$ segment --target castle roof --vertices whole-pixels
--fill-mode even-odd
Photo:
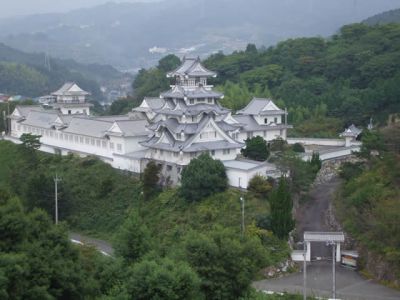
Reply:
[[[58,90],[52,93],[51,95],[56,96],[86,96],[91,94],[81,89],[76,83],[72,82],[67,82]]]
[[[188,77],[216,77],[216,73],[207,69],[201,64],[200,59],[199,57],[195,58],[188,58],[184,57],[181,65],[173,71],[167,73],[167,77],[183,76]]]
[[[247,106],[243,109],[238,111],[237,114],[246,115],[274,115],[283,114],[286,112],[278,108],[271,99],[259,98],[253,98]]]

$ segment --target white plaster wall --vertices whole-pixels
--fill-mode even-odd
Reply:
[[[226,172],[230,186],[235,187],[243,188],[247,188],[249,179],[248,176],[248,174],[244,171],[236,169],[228,168],[226,168]]]
[[[330,146],[335,146],[340,147],[345,145],[345,140],[343,139],[332,139],[314,138],[288,138],[287,140],[288,144],[293,144],[298,143],[306,145],[311,145]]]
[[[282,116],[280,115],[273,115],[267,116],[269,115],[264,116],[260,116],[256,115],[258,116],[254,116],[255,119],[258,124],[261,125],[267,124],[269,125],[270,123],[281,124],[282,122]],[[267,123],[265,123],[265,119],[267,119]],[[275,119],[276,117],[277,121],[275,123]]]
[[[115,155],[113,161],[111,165],[115,168],[123,170],[125,170],[136,173],[140,173],[142,172],[141,167],[140,159],[139,159],[124,157],[119,156]]]
[[[125,153],[128,153],[142,150],[147,149],[141,145],[140,142],[144,141],[149,137],[145,136],[137,136],[135,137],[128,137],[123,139],[123,141],[125,144]]]
[[[60,109],[62,114],[64,115],[68,115],[70,110],[72,112],[69,114],[84,114],[86,110],[86,114],[89,115],[90,115],[90,107],[84,107],[86,108],[78,107],[73,107],[67,108],[61,107]]]

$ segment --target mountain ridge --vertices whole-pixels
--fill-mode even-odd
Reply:
[[[272,0],[234,0],[230,1],[222,0],[217,1],[207,0],[172,0],[155,3],[109,3],[99,6],[77,10],[63,14],[48,14],[0,20],[0,41],[15,48],[30,51],[49,51],[51,55],[63,58],[72,58],[78,61],[90,63],[97,62],[111,64],[121,69],[147,67],[155,64],[164,54],[177,53],[181,55],[188,53],[205,57],[222,49],[225,53],[244,49],[248,43],[270,46],[284,39],[301,36],[330,35],[343,25],[363,19],[380,11],[397,7],[396,0],[383,0],[378,4],[373,0],[365,0],[362,6],[346,0],[327,0],[322,4],[316,0],[297,1],[291,0],[276,1]]]

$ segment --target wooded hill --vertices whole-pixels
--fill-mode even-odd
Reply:
[[[71,60],[63,60],[49,57],[50,69],[45,64],[45,53],[26,53],[12,48],[0,43],[0,93],[18,94],[30,97],[35,97],[45,95],[60,88],[65,81],[75,81],[84,89],[92,93],[94,99],[101,99],[102,95],[100,89],[100,83],[121,77],[124,75],[110,66],[96,64],[88,65],[81,64]]]
[[[369,275],[400,288],[400,236],[398,230],[400,224],[400,124],[396,123],[377,131],[368,132],[363,138],[362,157],[366,160],[356,163],[348,163],[343,166],[341,174],[344,179],[344,183],[341,194],[336,199],[337,212],[345,229],[356,241],[355,247],[360,251],[361,263],[363,268]]]
[[[253,97],[273,97],[278,105],[289,109],[289,122],[295,125],[295,130],[289,134],[316,137],[331,137],[342,131],[345,125],[355,124],[359,126],[366,126],[371,118],[380,124],[385,124],[389,113],[400,111],[400,24],[369,26],[365,24],[353,24],[342,27],[337,34],[328,39],[318,37],[290,39],[280,43],[264,51],[259,50],[253,45],[248,45],[247,50],[227,55],[222,53],[214,54],[203,62],[208,68],[217,72],[218,76],[213,82],[225,95],[222,104],[234,110],[244,107]],[[141,71],[137,77],[133,85],[136,90],[136,98],[140,101],[146,91],[150,95],[155,95],[168,88],[169,81],[163,79],[165,71],[160,67]],[[155,73],[158,80],[153,79]]]
[[[363,23],[370,25],[386,24],[391,23],[400,23],[400,9],[395,9],[375,15],[363,21]]]

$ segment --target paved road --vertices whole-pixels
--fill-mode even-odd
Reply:
[[[340,183],[340,179],[334,177],[331,181],[318,185],[311,190],[309,195],[310,199],[298,209],[296,216],[297,230],[301,241],[303,236],[303,231],[325,231],[330,230],[325,221],[328,208]],[[400,292],[386,287],[365,279],[360,276],[357,272],[343,268],[336,264],[336,282],[337,298],[349,300],[400,300]],[[308,295],[324,297],[330,297],[332,294],[332,269],[331,261],[319,261],[308,264],[307,269],[307,279]],[[303,289],[303,273],[300,272],[277,279],[265,280],[253,283],[257,289],[269,291],[302,293]],[[323,243],[312,243],[312,258],[319,257],[331,257],[331,248],[329,248]]]
[[[110,243],[107,242],[102,240],[92,238],[75,233],[70,233],[69,235],[71,240],[76,241],[77,241],[84,244],[93,246],[99,251],[105,255],[109,256],[113,256],[114,251]]]
[[[364,279],[356,272],[337,266],[336,287],[336,292],[337,298],[347,300],[400,300],[400,292],[386,287],[368,280]],[[323,261],[310,263],[307,268],[307,294],[316,296],[329,298],[332,294],[332,279],[331,262]],[[303,273],[296,273],[281,278],[269,280],[258,281],[253,284],[256,289],[269,291],[282,292],[298,293],[302,294],[303,290]]]

